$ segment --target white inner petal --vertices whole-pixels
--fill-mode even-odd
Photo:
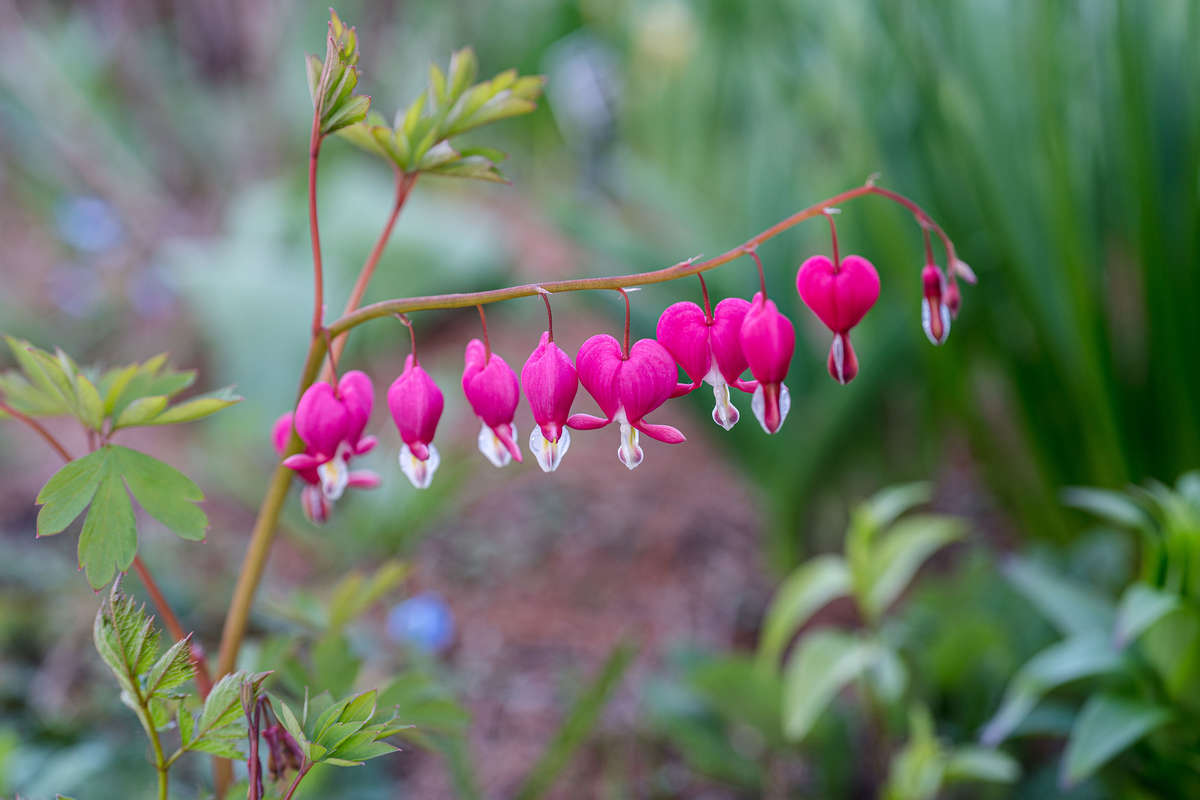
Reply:
[[[835,335],[831,347],[831,354],[836,373],[835,377],[838,382],[842,384],[846,383],[844,368],[845,364],[845,351],[843,339],[840,335]]]
[[[628,469],[633,470],[643,461],[644,454],[639,445],[639,432],[625,421],[625,416],[623,408],[616,417],[619,421],[621,438],[618,450],[618,458]]]
[[[712,416],[714,421],[727,431],[732,429],[740,417],[738,410],[732,403],[730,389],[718,371],[715,381],[711,381],[713,389],[715,403]]]
[[[478,447],[481,453],[496,467],[504,467],[512,461],[512,456],[504,444],[491,428],[483,423],[478,438]],[[510,434],[515,440],[516,430],[515,425],[509,424]]]
[[[761,383],[756,388],[751,401],[752,410],[756,418],[765,432],[772,433],[767,427],[764,417],[765,413],[765,398]],[[779,423],[781,429],[790,409],[790,393],[785,384],[781,383],[779,401]]]
[[[570,445],[571,439],[569,430],[564,427],[561,431],[558,440],[554,442],[546,440],[539,425],[534,424],[529,439],[529,447],[541,469],[547,473],[555,471],[561,462]]]
[[[327,521],[331,510],[332,503],[325,496],[321,488],[309,485],[304,487],[301,493],[301,501],[303,510],[307,518],[315,524],[321,524]]]
[[[349,480],[349,472],[347,460],[348,446],[342,442],[333,459],[317,467],[317,471],[320,478],[324,495],[329,501],[335,501],[342,496]]]
[[[932,316],[931,301],[923,297],[921,306],[922,314],[922,325],[925,333],[930,342],[935,345],[942,345],[948,337],[950,330],[951,317],[948,307],[943,303],[938,304],[937,312],[941,319],[942,325],[942,334],[940,338],[935,337],[932,327]]]
[[[440,457],[436,447],[432,444],[428,445],[429,457],[423,461],[416,458],[407,444],[403,444],[398,459],[402,471],[415,488],[422,489],[428,488],[435,472],[440,463]]]

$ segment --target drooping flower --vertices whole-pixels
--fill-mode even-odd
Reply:
[[[323,488],[323,481],[318,467],[309,466],[296,469],[297,475],[305,485],[301,491],[301,504],[307,518],[314,523],[321,524],[327,521],[332,511],[333,500],[329,498]],[[294,415],[291,411],[280,416],[274,425],[272,433],[273,446],[281,457],[286,453],[292,435]],[[380,482],[378,475],[371,471],[346,471],[346,486],[357,488],[376,488]],[[305,455],[312,455],[306,451]]]
[[[827,363],[829,373],[838,383],[845,384],[853,380],[858,371],[858,360],[849,339],[849,331],[857,325],[878,299],[880,287],[879,277],[874,267],[864,258],[852,255],[844,258],[837,264],[823,255],[808,258],[798,270],[796,282],[798,291],[803,301],[834,334]]]
[[[325,381],[314,382],[303,394],[294,414],[294,426],[305,446],[305,452],[289,456],[283,464],[299,472],[314,470],[327,500],[334,501],[341,497],[353,477],[348,466],[351,457],[366,453],[376,445],[375,436],[362,436],[373,406],[373,388],[369,377],[359,371],[349,371],[339,380],[337,388]],[[357,481],[367,480],[366,473],[356,476]]]
[[[940,269],[935,264],[927,264],[922,271],[923,296],[922,303],[922,325],[927,337],[932,344],[939,345],[945,342],[949,334],[951,323],[951,312],[943,299],[944,277]]]
[[[403,442],[399,456],[399,464],[404,474],[417,489],[428,488],[440,461],[438,450],[432,443],[444,406],[443,395],[431,377],[411,354],[407,356],[403,373],[390,385],[387,395],[388,406]]]
[[[729,387],[733,386],[747,392],[753,392],[758,386],[752,381],[743,381],[740,377],[748,365],[741,343],[740,329],[751,303],[741,298],[727,298],[718,303],[710,317],[695,303],[684,301],[669,306],[659,318],[655,337],[669,352],[692,380],[692,384],[680,383],[671,396],[680,396],[695,390],[704,382],[713,386],[715,403],[712,417],[715,422],[727,430],[731,429],[739,420],[739,413],[731,401]]]
[[[556,470],[571,443],[570,433],[566,426],[578,387],[578,376],[569,356],[550,338],[549,332],[543,332],[538,345],[524,364],[521,374],[521,383],[536,423],[530,433],[529,446],[543,472]]]
[[[479,449],[494,466],[503,467],[513,459],[519,462],[523,460],[516,439],[517,432],[513,420],[519,400],[520,390],[516,374],[501,357],[489,351],[482,341],[473,338],[466,347],[462,387],[469,403],[482,423],[478,439]]]
[[[631,471],[640,464],[644,455],[639,445],[639,431],[654,439],[667,443],[679,443],[687,440],[681,431],[671,426],[646,422],[643,417],[657,408],[671,396],[676,386],[677,372],[674,360],[664,346],[651,339],[642,339],[634,343],[626,356],[618,340],[609,335],[601,334],[590,337],[580,348],[576,362],[580,382],[596,401],[605,417],[601,418],[586,414],[574,414],[566,421],[569,427],[581,430],[601,428],[614,422],[619,423],[621,436],[618,457]]]
[[[766,433],[777,433],[790,409],[790,395],[784,381],[788,371],[795,344],[793,325],[777,308],[775,303],[758,292],[754,297],[741,325],[740,340],[750,371],[758,382],[752,398],[752,410]]]

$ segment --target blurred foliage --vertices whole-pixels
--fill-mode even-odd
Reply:
[[[981,741],[994,745],[1014,735],[1066,734],[1067,743],[1059,771],[1059,784],[1069,788],[1099,773],[1117,797],[1191,796],[1200,790],[1194,757],[1200,734],[1194,721],[1200,702],[1197,686],[1200,675],[1200,616],[1193,579],[1200,550],[1200,473],[1192,472],[1181,477],[1173,490],[1159,483],[1123,494],[1093,489],[1071,489],[1066,494],[1068,502],[1099,515],[1105,522],[1138,532],[1143,576],[1112,597],[1030,561],[1013,561],[1007,568],[1008,577],[1064,638],[1037,653],[1015,674],[995,715],[981,731]],[[1079,711],[1068,709],[1047,727],[1044,698],[1049,694],[1079,697],[1081,686],[1086,688]]]

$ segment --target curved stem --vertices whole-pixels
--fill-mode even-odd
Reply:
[[[832,246],[832,252],[833,270],[835,274],[840,271],[840,261],[838,240],[833,210],[827,209],[825,215],[829,222]]]
[[[531,296],[543,290],[554,293],[590,290],[607,290],[660,283],[698,274],[726,264],[743,255],[751,253],[760,245],[804,221],[823,214],[826,207],[839,205],[854,198],[875,194],[891,199],[913,212],[915,216],[941,237],[947,249],[948,258],[956,260],[953,244],[931,217],[913,201],[899,194],[869,184],[845,191],[799,211],[728,251],[707,260],[689,259],[662,269],[620,276],[574,279],[529,284],[471,293],[457,293],[394,299],[368,305],[331,323],[328,328],[335,335],[340,335],[368,321],[392,314],[422,310],[460,308]]]
[[[299,784],[311,768],[311,764],[306,763],[297,773],[292,783],[289,787],[285,795],[283,800],[291,800]]]
[[[348,314],[356,310],[360,305],[373,274],[390,238],[396,222],[418,177],[417,173],[409,174],[396,170],[396,197],[390,214],[380,235],[372,249],[359,274],[343,313]],[[346,336],[343,334],[335,339],[331,348],[334,361],[339,360],[346,345]]]
[[[927,226],[922,225],[923,241],[925,253],[925,263],[928,265],[935,265],[929,229]],[[953,271],[951,268],[950,272],[953,276]]]
[[[73,458],[61,443],[43,426],[37,420],[18,411],[3,401],[0,401],[0,410],[27,426],[36,433],[66,462],[71,462]]]
[[[320,112],[319,107],[314,113],[310,138],[310,145],[308,179],[308,196],[309,218],[314,275],[314,308],[311,328],[313,336],[319,335],[322,325],[324,300],[323,293],[323,271],[318,223],[316,190],[318,157],[322,139],[320,132]]]
[[[701,286],[704,306],[705,322],[711,325],[713,320],[710,304],[709,294],[705,279],[701,273],[697,275]]]
[[[415,332],[413,324],[406,314],[396,314],[397,319],[406,326],[410,335],[410,347],[414,366],[419,366],[419,361],[415,336]]]
[[[545,305],[547,315],[548,325],[547,331],[548,335],[548,341],[553,342],[554,340],[553,321],[553,315],[551,305],[549,300],[550,292],[541,292],[540,295]]]
[[[760,288],[761,296],[764,302],[767,298],[767,290],[765,280],[765,274],[763,265],[756,248],[748,248],[744,251],[751,256],[755,263],[757,268],[758,276],[760,280]]]

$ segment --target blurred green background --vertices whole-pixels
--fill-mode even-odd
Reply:
[[[418,315],[424,361],[447,391],[442,470],[431,493],[417,496],[394,468],[395,433],[374,457],[385,487],[344,501],[326,529],[309,527],[293,499],[254,625],[272,630],[271,600],[393,555],[413,559],[416,588],[441,591],[456,615],[461,643],[447,670],[475,715],[472,741],[489,794],[511,792],[513,766],[529,766],[575,673],[591,671],[622,632],[648,642],[633,672],[635,687],[652,686],[679,645],[723,649],[750,644],[773,584],[806,556],[838,547],[849,505],[891,482],[932,479],[938,508],[968,517],[976,531],[967,552],[937,567],[910,624],[957,603],[964,620],[930,639],[946,653],[980,652],[978,670],[946,655],[935,678],[946,716],[969,739],[986,718],[1008,674],[1048,637],[994,621],[1007,593],[989,564],[1013,549],[1079,554],[1082,519],[1060,506],[1060,487],[1167,480],[1200,463],[1200,314],[1200,6],[1189,0],[845,0],[625,0],[442,2],[341,2],[337,12],[360,31],[362,87],[387,117],[423,89],[429,64],[473,44],[485,76],[509,67],[548,76],[538,112],[487,129],[486,143],[507,150],[508,187],[423,178],[399,223],[368,298],[488,288],[529,280],[641,270],[727,249],[798,209],[881,173],[880,182],[917,200],[942,224],[978,275],[945,347],[931,348],[920,330],[921,233],[908,214],[878,197],[853,201],[838,219],[843,251],[865,255],[880,269],[882,299],[854,334],[862,372],[849,388],[835,385],[823,370],[829,336],[793,292],[796,265],[829,246],[825,224],[815,220],[761,247],[772,295],[797,323],[791,415],[778,437],[764,437],[749,415],[727,436],[712,425],[705,391],[658,414],[690,435],[678,449],[650,443],[643,468],[624,474],[604,433],[581,435],[559,474],[544,478],[530,463],[498,473],[471,452],[475,431],[456,388],[462,344],[477,331],[473,311]],[[327,3],[10,2],[2,1],[0,24],[0,329],[89,362],[121,363],[169,349],[174,364],[199,368],[202,389],[234,383],[247,401],[211,421],[138,443],[193,475],[210,496],[211,540],[200,548],[157,534],[142,545],[186,618],[212,646],[272,458],[268,426],[293,400],[311,307],[304,168],[310,112],[301,55],[320,50]],[[86,635],[96,599],[73,569],[73,541],[32,542],[33,496],[55,464],[24,429],[0,427],[2,563],[0,791],[135,797],[142,754],[97,732],[133,729],[98,674]],[[639,687],[610,709],[591,760],[576,769],[599,796],[745,796],[737,779],[699,775],[660,740]],[[336,138],[322,150],[320,197],[330,309],[339,308],[390,207],[391,175]],[[380,398],[408,352],[406,331],[384,320],[356,331],[343,361],[375,376]],[[358,796],[438,796],[441,767],[414,754],[400,765],[374,762]],[[564,348],[621,323],[615,295],[555,299]],[[493,340],[511,364],[521,364],[541,328],[541,306],[529,298],[492,311]],[[651,335],[658,312],[675,299],[699,299],[692,280],[634,294],[634,334]],[[721,268],[709,280],[716,296],[754,292],[753,265],[746,259]],[[1122,576],[1132,569],[1119,546],[1095,545],[1077,572]],[[360,646],[385,665],[397,655],[366,628]],[[852,773],[845,751],[829,747],[825,764]],[[101,769],[111,789],[75,789]]]

